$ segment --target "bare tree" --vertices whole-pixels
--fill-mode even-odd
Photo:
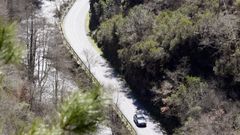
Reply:
[[[29,36],[29,37],[26,38],[28,39],[27,46],[27,67],[28,79],[30,87],[30,93],[31,97],[30,100],[30,104],[31,108],[32,108],[34,97],[34,77],[36,57],[36,49],[37,51],[36,44],[37,41],[36,36],[36,30],[34,25],[35,25],[34,19],[34,15],[32,15],[34,14],[30,15],[30,28],[29,33],[27,32]]]
[[[40,47],[37,52],[37,82],[37,86],[39,93],[39,102],[43,101],[42,100],[42,95],[45,89],[45,86],[47,82],[50,69],[49,63],[48,61],[45,57],[46,54],[47,56],[47,52],[49,47],[47,46],[48,44],[48,39],[49,41],[48,34],[49,36],[49,31],[45,29],[46,25],[45,26],[45,21],[43,21],[42,31],[41,36],[41,40]]]
[[[46,60],[44,56],[45,56],[47,52],[49,39],[48,38],[49,33],[46,29],[46,27],[49,27],[44,18],[40,17],[37,16],[35,12],[34,7],[32,3],[30,3],[30,4],[26,6],[26,11],[25,15],[26,21],[25,19],[22,23],[23,31],[25,28],[25,32],[24,36],[27,50],[25,65],[26,63],[26,71],[28,83],[28,90],[30,94],[29,104],[30,104],[32,110],[32,107],[37,98],[38,92],[39,94],[39,100],[41,103],[42,99],[42,95],[47,79],[47,75],[50,69],[48,65],[48,61]]]
[[[56,69],[54,73],[54,82],[53,86],[55,87],[53,87],[54,93],[54,103],[57,108],[58,100],[59,86],[59,71]]]
[[[83,53],[85,57],[87,63],[86,64],[86,65],[90,72],[91,72],[92,65],[93,67],[96,63],[97,62],[96,57],[93,52],[92,52],[89,50],[83,50]]]

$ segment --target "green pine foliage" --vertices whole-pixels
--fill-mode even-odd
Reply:
[[[0,20],[0,61],[6,64],[11,63],[16,63],[20,62],[21,57],[22,53],[22,51],[19,45],[18,41],[16,37],[16,24],[14,23],[6,23]]]
[[[112,17],[112,18],[101,23],[100,27],[101,31],[98,32],[96,36],[97,41],[98,39],[99,44],[105,45],[103,44],[109,44],[114,42],[114,37],[117,33],[116,26],[124,25],[123,24],[123,19],[122,15],[116,15]]]
[[[44,124],[44,122],[40,120],[35,120],[34,123],[32,123],[31,127],[26,132],[22,131],[22,132],[18,134],[23,135],[59,135],[63,134],[63,131],[58,127],[60,126],[55,126],[51,127],[50,125]]]
[[[182,43],[185,40],[192,35],[193,35],[193,23],[191,19],[187,16],[178,11],[174,12],[166,11],[167,12],[162,12],[156,17],[155,22],[155,27],[153,28],[154,32],[154,36],[155,35],[159,36],[157,38],[162,47],[163,47],[169,50],[170,51],[177,45]]]
[[[185,84],[180,85],[178,88],[177,92],[171,95],[168,99],[169,104],[173,105],[174,106],[180,110],[179,113],[180,118],[184,121],[189,117],[199,117],[199,116],[204,109],[210,109],[208,108],[203,108],[205,107],[201,106],[201,102],[205,102],[206,98],[207,97],[208,97],[207,93],[210,91],[207,86],[208,85],[200,80],[200,79],[201,78],[188,76],[187,75]]]
[[[152,61],[156,61],[162,59],[163,62],[165,60],[166,54],[164,48],[158,46],[158,42],[157,42],[153,39],[150,38],[143,41],[139,42],[135,44],[131,47],[131,52],[129,56],[130,60],[129,61],[135,65],[137,65],[135,66],[141,65],[141,67],[145,67],[146,65],[147,64]]]
[[[37,120],[29,127],[23,130],[20,134],[21,135],[51,135],[72,134],[76,134],[80,135],[85,134],[90,134],[96,132],[97,129],[99,125],[104,119],[104,112],[105,102],[103,98],[102,97],[102,92],[101,88],[98,86],[83,92],[79,91],[71,94],[62,104],[60,107],[58,112],[59,116],[52,120],[51,124],[46,124],[45,122],[41,120]]]
[[[65,130],[67,131],[71,131],[82,134],[91,132],[96,131],[98,125],[103,119],[103,100],[101,97],[101,90],[98,86],[86,93],[82,93],[78,92],[69,97],[69,99],[64,103],[63,104],[60,109],[60,127]]]

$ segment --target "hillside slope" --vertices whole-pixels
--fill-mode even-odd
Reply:
[[[102,0],[90,0],[91,12],[90,28],[92,31],[92,35],[103,51],[105,56],[111,63],[125,78],[138,98],[148,106],[150,111],[156,115],[169,133],[180,134],[239,134],[240,126],[240,111],[239,106],[240,92],[239,88],[240,84],[240,20],[240,0],[176,0],[142,0],[138,1],[126,0],[120,1],[110,0],[106,1]]]

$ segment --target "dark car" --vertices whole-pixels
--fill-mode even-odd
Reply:
[[[146,127],[147,125],[146,119],[143,114],[143,113],[138,112],[134,115],[133,119],[135,123],[138,127]]]

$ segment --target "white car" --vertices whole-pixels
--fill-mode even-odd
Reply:
[[[135,123],[138,127],[146,127],[147,126],[147,122],[146,119],[142,113],[137,112],[134,116],[133,119]]]

